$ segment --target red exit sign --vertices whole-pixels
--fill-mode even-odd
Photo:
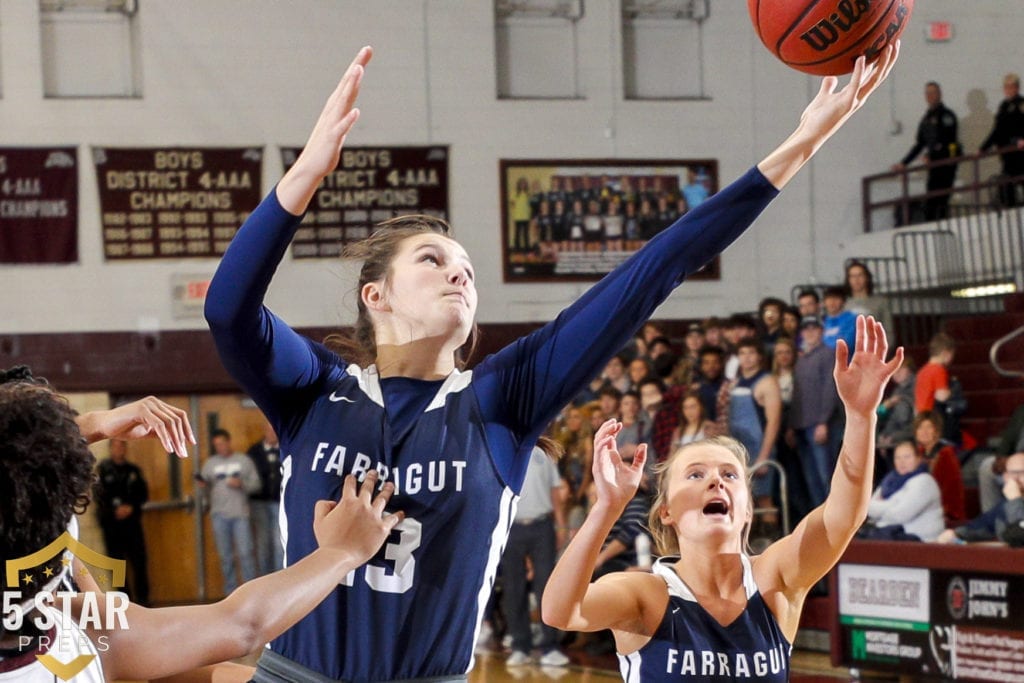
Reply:
[[[927,40],[930,42],[947,42],[953,39],[953,26],[951,22],[945,21],[933,21],[927,23]]]
[[[209,279],[202,281],[190,281],[186,283],[185,290],[185,300],[205,300],[210,283]]]

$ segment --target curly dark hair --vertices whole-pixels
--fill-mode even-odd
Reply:
[[[83,512],[89,502],[95,461],[75,421],[76,413],[64,398],[55,393],[48,383],[16,370],[0,373],[0,540],[0,568],[6,561],[39,551],[67,530],[72,514]],[[58,573],[61,569],[61,553],[34,572],[38,577],[29,585],[7,586],[5,577],[0,579],[5,590],[20,590],[26,600],[45,585],[41,571],[47,567]]]

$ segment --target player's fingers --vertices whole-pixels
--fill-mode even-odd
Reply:
[[[162,401],[154,398],[151,408],[154,417],[164,425],[167,430],[171,442],[172,448],[169,452],[173,452],[180,457],[187,457],[187,452],[184,428],[182,425],[182,415],[180,415],[170,406]]]
[[[357,496],[356,479],[354,475],[350,474],[345,477],[342,488],[342,493],[341,498],[353,498]]]
[[[904,350],[902,346],[897,348],[891,361],[886,364],[886,369],[890,375],[896,371],[902,364],[904,359]]]
[[[646,461],[648,446],[645,442],[637,446],[632,465],[632,469],[636,471],[639,470],[643,470]]]
[[[314,511],[314,520],[322,520],[337,506],[337,502],[326,500],[319,500],[315,502]]]
[[[391,530],[400,523],[404,518],[404,512],[399,511],[385,515],[382,519],[382,522],[386,529]]]
[[[848,370],[849,350],[844,339],[838,339],[836,347],[835,373],[839,373]]]
[[[365,473],[359,492],[360,499],[368,506],[372,504],[372,497],[380,475],[376,469],[372,469]]]
[[[381,490],[373,500],[372,508],[378,515],[382,515],[388,502],[394,493],[395,487],[392,482],[385,482]]]
[[[888,354],[888,342],[886,333],[883,325],[878,321],[875,322],[876,330],[876,343],[877,347],[876,354],[880,360],[884,362]]]

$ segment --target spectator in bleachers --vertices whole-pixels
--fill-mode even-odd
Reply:
[[[629,381],[628,390],[638,391],[641,383],[646,379],[652,375],[652,367],[650,362],[646,357],[638,356],[629,363],[627,370]]]
[[[797,358],[796,345],[791,337],[780,337],[775,346],[772,361],[772,373],[779,385],[782,408],[781,426],[776,441],[776,458],[785,471],[788,495],[788,503],[793,523],[802,518],[811,510],[803,469],[796,446],[795,434],[788,426],[790,422],[789,416],[792,404],[794,381],[794,371]]]
[[[816,316],[805,316],[801,323],[801,334],[804,344],[804,351],[797,359],[794,371],[793,397],[789,417],[789,428],[793,430],[807,486],[809,507],[813,508],[823,503],[828,492],[842,431],[842,417],[841,406],[833,377],[834,354],[823,342],[823,327]]]
[[[775,343],[784,333],[782,327],[782,315],[786,305],[784,301],[775,297],[768,297],[761,300],[758,307],[759,321],[761,325],[760,336],[763,343],[764,355],[769,358],[773,357]]]
[[[623,394],[620,404],[620,419],[622,426],[616,437],[617,447],[622,454],[631,457],[639,444],[648,442],[650,438],[650,424],[647,420],[647,414],[641,411],[640,396],[636,391],[628,391]]]
[[[621,354],[611,358],[606,365],[602,374],[606,385],[614,388],[620,392],[626,391],[629,387],[630,382],[629,377],[626,372],[626,360]]]
[[[958,137],[958,122],[956,114],[943,104],[941,89],[937,82],[931,81],[925,85],[925,97],[928,108],[918,127],[914,145],[901,161],[893,166],[893,170],[902,172],[921,152],[925,152],[925,162],[933,162],[958,157],[962,153]],[[956,173],[956,164],[951,164],[928,168],[926,192],[941,191],[948,191],[954,184]],[[929,198],[925,201],[925,221],[934,221],[948,217],[949,193]]]
[[[744,314],[733,314],[727,320],[723,328],[723,334],[726,352],[725,365],[725,377],[730,380],[736,377],[739,365],[739,360],[736,353],[740,342],[745,339],[754,337],[757,332],[757,327],[753,318]]]
[[[671,441],[671,451],[688,444],[709,437],[714,431],[713,423],[708,419],[706,409],[697,392],[691,391],[684,395],[679,409],[680,417],[679,424],[673,431]]]
[[[718,395],[725,380],[724,373],[724,351],[718,346],[707,345],[701,349],[699,359],[699,377],[696,384],[696,390],[701,399],[709,420],[717,421],[717,407]]]
[[[915,364],[911,357],[905,356],[902,365],[894,374],[892,379],[893,391],[880,405],[879,412],[881,426],[877,442],[878,449],[884,452],[889,452],[901,441],[913,438],[913,423],[915,415],[914,396],[916,379],[914,374]]]
[[[1014,145],[1019,149],[1024,150],[1024,98],[1020,94],[1020,79],[1017,74],[1009,73],[1003,79],[1003,89],[1005,98],[1001,104],[996,116],[993,129],[980,147],[980,151],[984,152],[993,147],[1002,148]],[[1020,205],[1023,200],[1020,193],[1024,190],[1024,179],[1018,178],[1024,175],[1024,151],[1012,152],[1001,154],[1003,176],[1007,179],[1000,189],[1000,198],[1003,206],[1011,207]],[[1014,177],[1019,177],[1014,181],[1009,181]]]
[[[620,410],[620,402],[623,394],[613,386],[605,386],[599,391],[598,398],[598,403],[599,411],[602,417],[601,421],[618,417]]]
[[[715,347],[724,348],[723,343],[723,332],[724,326],[722,321],[719,317],[712,316],[703,321],[702,326],[705,337],[705,345]]]
[[[779,386],[774,376],[765,369],[762,347],[756,339],[749,337],[740,341],[737,348],[739,367],[736,379],[723,387],[721,396],[727,396],[727,402],[720,401],[719,405],[726,409],[717,416],[718,426],[745,446],[751,459],[748,464],[753,472],[752,488],[756,508],[771,508],[773,491],[776,478],[774,470],[769,467],[758,467],[763,463],[774,459],[775,444],[781,425],[782,407]],[[772,513],[766,513],[761,520],[767,527],[778,523],[777,517]]]
[[[960,465],[953,444],[941,439],[942,429],[942,417],[934,411],[926,411],[918,414],[914,421],[914,438],[920,453],[929,463],[929,469],[940,488],[945,519],[947,526],[961,523],[966,519],[964,489]]]
[[[1010,454],[1024,452],[1024,404],[1015,409],[1009,421],[998,438],[994,454],[986,457],[981,461],[978,471],[978,481],[980,504],[982,512],[987,512],[1004,500],[1003,489],[1007,459]]]
[[[668,355],[674,355],[671,342],[666,336],[659,336],[649,341],[647,355],[652,362],[656,362],[660,357]]]
[[[1005,540],[1005,533],[1008,528],[1024,525],[1024,498],[1021,493],[1024,488],[1024,452],[1019,452],[1007,458],[1002,494],[1004,499],[986,512],[966,524],[944,531],[937,540],[942,543],[954,542],[958,539],[966,542],[996,540]]]
[[[705,333],[703,327],[700,323],[689,323],[684,340],[684,356],[690,359],[695,363],[698,363],[700,349],[705,345]]]
[[[820,317],[821,313],[820,308],[820,298],[816,290],[812,288],[805,288],[800,291],[797,300],[797,307],[800,314],[801,318],[811,316]]]
[[[783,309],[782,320],[782,327],[784,335],[795,341],[798,341],[799,333],[799,324],[801,316],[798,308],[794,306],[787,306]]]
[[[928,461],[917,450],[913,441],[906,440],[898,443],[894,453],[894,469],[885,476],[874,492],[868,507],[866,528],[862,528],[859,536],[876,539],[935,541],[945,529],[943,510],[939,486],[929,471]]]
[[[855,315],[870,315],[883,324],[890,339],[890,344],[894,344],[894,324],[888,298],[883,295],[876,295],[873,275],[866,265],[858,261],[852,261],[846,268],[845,283],[849,296],[846,302],[846,308]]]
[[[954,357],[956,345],[954,339],[947,334],[940,332],[933,336],[929,343],[929,360],[917,373],[915,385],[915,413],[934,410],[936,401],[941,402],[947,401],[951,397],[950,382],[948,368]]]
[[[558,461],[559,472],[568,489],[565,504],[565,515],[570,531],[578,528],[584,518],[587,505],[587,491],[592,480],[593,434],[589,419],[581,408],[571,407],[566,410],[564,423],[554,430],[553,439],[563,448],[563,455]]]
[[[825,311],[822,321],[824,331],[823,343],[834,352],[838,338],[846,341],[852,355],[855,351],[854,343],[856,327],[856,315],[845,308],[847,296],[845,286],[830,286],[824,290],[823,303]]]

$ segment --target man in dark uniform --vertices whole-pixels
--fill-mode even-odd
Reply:
[[[149,604],[149,586],[147,568],[147,556],[142,525],[142,506],[148,499],[148,487],[140,469],[126,459],[126,441],[110,440],[110,457],[99,464],[96,491],[100,523],[109,557],[126,560],[129,568],[127,592],[132,601],[145,606]]]
[[[1004,76],[1003,87],[1005,97],[998,110],[993,129],[981,146],[980,151],[984,152],[993,147],[1001,148],[1014,145],[1019,149],[1024,149],[1024,98],[1019,94],[1020,80],[1019,75],[1011,73]],[[1001,155],[1002,163],[1002,172],[1007,178],[1000,190],[1002,204],[1009,207],[1021,205],[1024,201],[1020,194],[1024,189],[1024,152],[1009,152]]]
[[[894,170],[902,170],[924,150],[927,162],[935,162],[959,156],[961,149],[958,140],[958,123],[956,114],[943,104],[940,85],[934,81],[926,84],[925,97],[928,108],[918,127],[915,144],[901,162],[894,166]],[[948,217],[950,195],[946,193],[954,184],[957,164],[951,163],[929,168],[926,188],[928,192],[944,191],[941,195],[929,197],[925,203],[925,219],[931,221]]]

